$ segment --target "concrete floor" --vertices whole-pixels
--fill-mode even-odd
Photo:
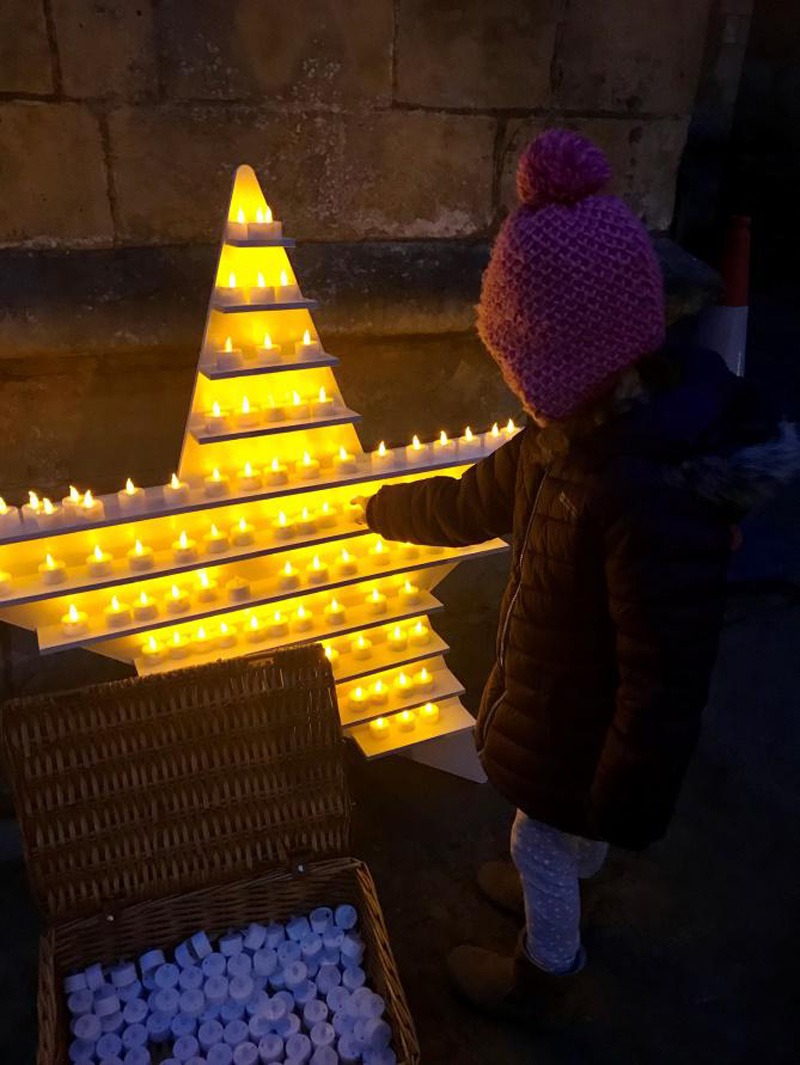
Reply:
[[[398,759],[352,768],[352,786],[356,803],[354,852],[367,860],[375,876],[423,1047],[423,1061],[432,1065],[606,1065],[688,1065],[711,1062],[715,1065],[780,1065],[797,1061],[800,982],[795,961],[800,923],[800,777],[797,772],[800,738],[798,706],[800,627],[800,485],[752,525],[738,570],[752,583],[740,587],[732,596],[702,742],[692,766],[668,837],[641,856],[612,852],[594,926],[585,943],[607,1004],[607,1019],[585,1030],[548,1037],[495,1024],[469,1012],[449,992],[442,962],[448,949],[463,940],[511,950],[517,929],[477,896],[472,875],[480,861],[506,853],[511,810],[489,790]],[[0,949],[0,1063],[26,1065],[34,1061],[37,920],[29,899],[10,821],[0,826]],[[797,360],[781,359],[778,340],[788,354],[800,337],[800,303],[795,296],[754,316],[751,367],[798,414]]]

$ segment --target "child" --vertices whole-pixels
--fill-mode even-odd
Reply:
[[[518,166],[517,187],[521,205],[503,224],[484,278],[478,313],[478,332],[534,423],[457,479],[438,477],[383,488],[364,505],[368,527],[388,539],[457,547],[512,533],[511,575],[502,604],[495,665],[486,686],[476,727],[476,743],[489,780],[517,809],[510,845],[515,866],[494,862],[480,871],[479,884],[493,901],[527,919],[514,958],[461,946],[448,959],[454,984],[473,1004],[496,1014],[546,1023],[567,1018],[577,1010],[584,958],[579,940],[579,881],[600,869],[609,844],[641,850],[665,833],[699,729],[722,622],[732,522],[799,468],[800,452],[793,429],[778,426],[746,383],[730,374],[716,355],[699,349],[666,356],[662,277],[646,231],[620,199],[599,193],[611,174],[603,152],[576,133],[551,129],[529,145]]]

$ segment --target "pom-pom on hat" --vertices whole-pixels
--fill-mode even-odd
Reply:
[[[601,193],[612,173],[604,153],[584,136],[556,128],[538,136],[523,153],[516,174],[520,206],[504,221],[484,275],[477,319],[479,335],[500,367],[506,381],[528,409],[552,419],[565,418],[596,394],[609,377],[662,345],[665,331],[663,285],[660,269],[644,226],[619,198]]]

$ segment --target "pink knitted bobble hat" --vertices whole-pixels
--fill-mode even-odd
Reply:
[[[479,334],[500,368],[507,383],[527,408],[554,420],[571,414],[597,391],[606,378],[662,345],[665,331],[663,285],[660,269],[645,228],[618,197],[599,194],[612,174],[604,152],[578,133],[553,128],[537,137],[522,154],[517,171],[518,207],[503,224],[484,275],[477,320]]]

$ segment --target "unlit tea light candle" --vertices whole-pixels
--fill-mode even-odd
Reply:
[[[232,577],[225,585],[227,594],[229,599],[234,602],[238,602],[245,601],[251,598],[251,589],[250,582],[244,578],[240,577]]]
[[[263,416],[265,421],[269,423],[275,423],[284,420],[286,413],[284,408],[281,404],[276,404],[274,397],[270,394],[267,398],[267,403],[263,410]]]

